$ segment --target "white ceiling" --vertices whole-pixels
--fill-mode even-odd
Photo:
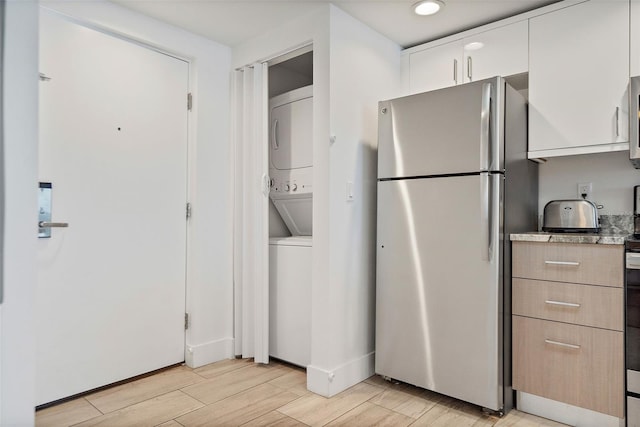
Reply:
[[[308,0],[128,0],[111,0],[118,4],[232,47],[310,11],[318,5],[330,1]],[[444,0],[446,5],[442,11],[434,16],[420,17],[412,13],[411,6],[416,0],[333,0],[334,4],[403,47],[409,47],[552,3],[559,0]]]

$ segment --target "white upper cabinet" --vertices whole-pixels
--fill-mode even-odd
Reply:
[[[462,40],[458,40],[453,42],[430,48],[410,54],[409,65],[410,93],[416,93],[423,92],[456,85],[462,82],[463,69]]]
[[[630,29],[631,38],[630,39],[631,46],[630,47],[630,76],[640,76],[640,0],[631,0],[630,7],[631,18],[629,22],[633,23]]]
[[[528,68],[528,22],[526,20],[467,37],[463,40],[464,58],[464,74],[463,81],[467,82],[479,80],[496,76],[507,76],[527,72]]]
[[[528,21],[525,20],[486,31],[441,45],[416,51],[409,54],[409,87],[410,93],[417,93],[456,85],[499,75],[506,76],[526,72],[528,68]]]
[[[592,0],[530,19],[529,34],[529,158],[621,150],[628,147],[628,96],[627,88],[629,80],[629,3],[625,1]]]

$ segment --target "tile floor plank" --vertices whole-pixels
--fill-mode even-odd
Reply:
[[[412,426],[417,427],[423,426],[438,427],[458,426],[462,427],[481,426],[492,426],[493,422],[488,416],[482,413],[480,408],[474,405],[448,398],[449,399],[438,403],[417,420]]]
[[[365,402],[326,425],[326,426],[339,427],[359,426],[402,427],[410,425],[415,419],[379,406],[369,402]]]
[[[89,402],[104,413],[112,412],[126,407],[167,393],[198,382],[204,381],[204,379],[185,366],[172,368],[154,375],[146,377],[91,394],[85,397]]]
[[[384,379],[379,375],[376,374],[366,379],[364,382],[373,385],[383,388],[387,388],[392,387],[393,383]]]
[[[528,419],[527,414],[516,410],[512,410],[502,418],[495,423],[495,427],[539,427],[540,423]]]
[[[82,422],[103,415],[100,411],[83,398],[80,398],[41,410],[36,413],[36,427],[47,427],[68,426]]]
[[[76,425],[78,427],[100,426],[111,427],[139,426],[140,427],[149,426],[149,427],[158,425],[200,408],[204,405],[203,404],[180,391],[174,391],[127,407],[118,411],[109,413]]]
[[[212,378],[219,375],[238,369],[248,366],[253,363],[251,359],[229,359],[210,364],[194,369],[193,372],[203,377],[208,378]]]
[[[497,427],[566,427],[566,425],[530,414],[513,409],[501,419],[497,420],[494,426]]]
[[[242,425],[242,427],[306,427],[306,425],[277,411],[273,411],[269,413],[248,422]]]
[[[271,384],[301,396],[311,393],[307,389],[307,385],[306,372],[302,369],[288,367],[290,371],[279,377],[268,382]]]
[[[449,427],[567,427],[562,424],[515,410],[500,418],[483,414],[479,407],[436,393],[406,384],[386,381],[377,375],[330,399],[306,391],[306,375],[304,370],[277,361],[268,365],[255,365],[251,359],[229,359],[193,370],[183,366],[39,411],[36,414],[36,427],[80,425],[183,427],[180,420],[189,425],[242,425],[248,427],[282,426],[295,427],[310,425],[347,425],[358,427],[365,425],[406,425],[407,420],[414,421],[412,426]],[[104,410],[118,408],[104,415],[89,402],[88,398],[97,402]],[[198,398],[211,404],[206,407]]]
[[[310,426],[321,426],[339,417],[380,393],[384,390],[382,388],[366,383],[360,383],[331,398],[327,398],[314,394],[303,396],[279,409],[278,411]]]
[[[210,404],[246,390],[279,377],[287,373],[287,370],[281,366],[275,366],[255,364],[247,366],[181,389],[182,391],[206,404]]]
[[[245,391],[201,408],[178,418],[177,421],[185,427],[201,427],[214,425],[229,426],[238,426],[269,413],[286,404],[299,398],[299,396],[267,383],[264,383]]]
[[[434,393],[427,394],[423,393],[415,394],[404,390],[401,388],[389,387],[369,401],[372,403],[410,417],[415,419],[419,418],[435,405],[442,397]]]
[[[155,427],[183,427],[183,426],[174,420],[171,420],[164,423],[158,425]]]

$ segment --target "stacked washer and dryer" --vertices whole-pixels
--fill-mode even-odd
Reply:
[[[305,368],[310,362],[312,233],[313,188],[312,183],[313,162],[312,149],[313,120],[312,115],[313,109],[312,86],[306,86],[271,98],[269,103],[270,123],[270,158],[269,162],[271,182],[270,198],[275,208],[270,214],[269,276],[270,300],[270,320],[269,347],[271,356]],[[273,223],[281,224],[280,231]]]

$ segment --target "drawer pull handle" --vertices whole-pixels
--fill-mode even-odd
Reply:
[[[545,264],[553,265],[572,266],[578,266],[581,264],[578,262],[558,261],[545,261]]]
[[[575,303],[571,303],[558,301],[550,300],[545,300],[545,302],[546,304],[562,306],[578,308],[582,305]]]
[[[549,344],[565,347],[575,349],[579,349],[582,348],[578,345],[564,343],[547,339],[545,339],[545,342]]]

